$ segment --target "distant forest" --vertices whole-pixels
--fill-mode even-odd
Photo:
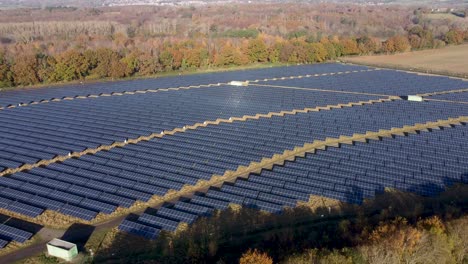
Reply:
[[[216,67],[237,66],[259,63],[288,63],[292,64],[317,63],[349,55],[403,52],[403,51],[442,47],[448,44],[461,44],[468,39],[468,21],[465,17],[465,10],[434,11],[429,9],[394,6],[369,6],[342,4],[275,3],[271,4],[248,4],[181,7],[150,7],[58,8],[0,10],[0,87],[22,86],[81,80],[90,80],[139,76],[151,76],[162,72],[187,71]]]

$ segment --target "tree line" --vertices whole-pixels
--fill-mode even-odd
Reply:
[[[81,80],[92,80],[110,78],[114,79],[137,76],[149,76],[164,72],[185,71],[215,67],[241,66],[258,63],[278,63],[299,64],[318,63],[330,60],[335,60],[341,56],[403,52],[412,50],[443,47],[448,44],[461,44],[468,39],[468,32],[458,29],[451,29],[441,38],[434,37],[431,31],[417,25],[410,29],[406,35],[397,35],[382,41],[377,38],[366,36],[353,38],[333,36],[317,38],[317,35],[300,32],[296,34],[290,34],[288,38],[263,34],[249,34],[242,38],[232,38],[222,37],[214,39],[177,39],[170,41],[152,43],[147,50],[131,43],[132,39],[119,33],[112,35],[113,47],[100,47],[90,48],[89,45],[76,46],[61,52],[52,52],[50,47],[32,47],[28,45],[22,50],[15,46],[15,53],[6,46],[0,53],[0,87],[22,86]]]

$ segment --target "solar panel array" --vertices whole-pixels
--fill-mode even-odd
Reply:
[[[418,94],[429,93],[468,88],[466,81],[440,76],[429,76],[407,73],[391,70],[381,70],[369,72],[361,72],[348,75],[332,75],[319,78],[306,78],[290,80],[267,81],[266,84],[307,88],[317,88],[341,91],[369,93],[374,93],[400,96]]]
[[[437,102],[418,103],[399,100],[323,111],[317,111],[213,125],[119,147],[11,174],[0,178],[0,208],[33,218],[48,210],[90,221],[100,214],[112,214],[118,207],[129,208],[137,201],[147,202],[155,195],[162,196],[173,190],[179,191],[184,187],[226,172],[309,142],[391,128],[468,115],[468,105]],[[0,172],[84,150],[206,121],[248,115],[380,99],[387,96],[315,91],[308,88],[379,94],[403,95],[456,89],[462,82],[451,78],[420,76],[396,71],[381,70],[317,77],[259,82],[263,84],[305,87],[304,90],[252,85],[247,87],[219,86],[174,91],[70,100],[5,109],[0,111]],[[382,149],[364,149],[367,145],[347,147],[307,156],[301,164],[299,160],[224,186],[175,205],[144,213],[137,222],[128,219],[121,224],[120,229],[150,238],[156,238],[162,230],[174,231],[181,222],[192,223],[201,215],[208,216],[216,209],[225,209],[231,202],[272,212],[281,212],[286,205],[292,207],[300,200],[307,200],[311,194],[321,195],[349,202],[359,203],[364,198],[371,197],[385,186],[408,190],[428,195],[436,193],[443,185],[411,189],[416,180],[431,182],[425,175],[436,174],[439,158],[435,157],[429,167],[421,167],[418,175],[414,170],[411,179],[404,175],[393,182],[384,179],[402,167],[395,158],[402,153],[388,156],[394,149],[396,141],[381,141]],[[57,88],[1,93],[0,105],[57,97],[139,90],[209,83],[333,72],[362,70],[366,67],[335,64],[314,65],[251,71],[99,84],[82,87]],[[374,161],[372,156],[394,160],[395,164],[384,162],[385,167],[376,167],[380,160]],[[456,162],[447,166],[461,168],[466,165],[457,155]],[[353,166],[361,162],[356,156],[376,164],[367,166]],[[417,154],[424,158],[422,150],[414,143]],[[467,150],[461,141],[458,155]],[[434,145],[434,154],[444,144]],[[443,184],[462,180],[450,174],[454,179]],[[463,139],[465,132],[452,137]]]
[[[154,195],[164,195],[170,190],[180,190],[185,184],[194,185],[200,180],[210,180],[213,174],[221,175],[228,170],[235,170],[240,165],[247,165],[252,162],[315,140],[323,140],[327,137],[351,136],[355,133],[363,133],[418,123],[459,116],[463,110],[459,107],[436,102],[422,104],[403,101],[395,101],[375,105],[371,105],[340,109],[339,111],[327,111],[303,113],[282,117],[229,123],[192,130],[176,135],[111,149],[110,151],[101,151],[94,155],[86,155],[76,159],[69,159],[61,163],[54,163],[46,167],[34,168],[26,172],[19,172],[7,177],[0,178],[2,207],[34,218],[46,209],[56,211],[86,220],[93,220],[98,213],[111,214],[118,207],[131,207],[137,199],[146,202]]]
[[[461,93],[454,93],[439,95],[431,96],[430,99],[442,100],[457,101],[464,102],[468,102],[468,92],[465,92]]]
[[[459,126],[436,131],[423,133],[406,137],[386,138],[381,141],[373,141],[351,145],[344,144],[337,148],[332,148],[313,154],[308,154],[303,158],[299,157],[294,161],[288,161],[282,166],[274,166],[272,170],[264,170],[259,174],[252,174],[246,179],[237,179],[234,184],[226,183],[220,188],[210,188],[206,194],[198,194],[188,201],[180,201],[169,207],[163,207],[152,213],[146,212],[136,220],[126,220],[119,226],[120,230],[153,239],[157,238],[161,230],[174,231],[180,222],[193,223],[199,216],[208,216],[215,210],[224,210],[231,204],[237,204],[274,213],[281,213],[285,207],[295,207],[299,201],[309,201],[311,195],[322,196],[349,203],[361,203],[363,199],[370,198],[390,187],[399,190],[414,192],[421,195],[434,195],[442,191],[448,186],[458,182],[468,183],[468,160],[466,156],[468,152],[468,126]],[[170,220],[171,225],[160,224]],[[188,215],[191,217],[180,217],[180,215]],[[147,221],[153,218],[159,221]],[[152,230],[149,234],[146,230]]]
[[[4,248],[9,242],[14,241],[19,243],[23,243],[25,242],[31,238],[33,234],[29,232],[13,227],[4,224],[0,224],[0,249]]]
[[[159,132],[219,118],[239,117],[261,113],[276,112],[307,107],[324,106],[330,104],[346,103],[355,100],[369,100],[378,98],[374,96],[359,96],[343,94],[332,96],[323,93],[302,91],[292,91],[270,88],[242,88],[226,86],[146,95],[131,95],[114,98],[107,97],[78,101],[68,101],[10,109],[6,111],[0,111],[0,118],[2,122],[0,129],[0,171],[9,168],[16,168],[26,163],[34,163],[43,159],[51,159],[58,155],[66,155],[72,152],[80,152],[88,148],[92,148],[124,141],[129,138],[136,138]]]
[[[155,79],[144,79],[114,82],[102,82],[84,85],[80,84],[61,86],[56,86],[38,89],[37,88],[0,91],[0,106],[16,105],[35,101],[48,100],[55,98],[59,98],[91,95],[97,95],[105,93],[140,91],[149,89],[172,88],[195,85],[225,83],[234,80],[254,80],[268,78],[284,77],[286,71],[292,75],[320,74],[333,72],[363,70],[369,69],[363,66],[359,66],[335,64],[321,64],[310,66],[310,65],[273,68],[222,72],[180,76],[175,77],[163,77]]]

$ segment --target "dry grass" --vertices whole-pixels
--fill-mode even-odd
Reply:
[[[420,72],[447,75],[468,78],[468,44],[455,46],[450,46],[440,49],[436,49],[419,51],[403,53],[391,55],[381,55],[369,56],[351,57],[343,59],[344,61],[353,63],[362,64],[380,67],[387,67]]]
[[[335,208],[333,209],[339,208],[340,204],[342,203],[338,200],[321,196],[311,195],[309,201],[307,202],[299,201],[297,206],[301,206],[306,207],[313,211],[315,211],[319,208]]]

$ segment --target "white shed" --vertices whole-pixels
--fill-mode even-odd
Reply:
[[[67,261],[70,261],[79,254],[78,253],[77,245],[66,241],[55,238],[47,244],[48,255],[52,256],[63,259]]]

